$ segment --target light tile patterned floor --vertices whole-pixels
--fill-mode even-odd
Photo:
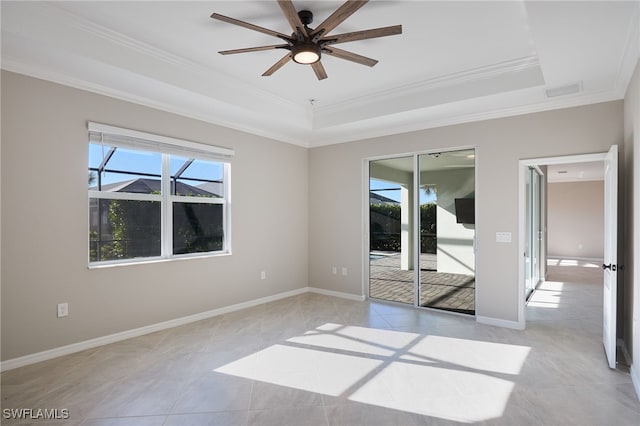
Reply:
[[[436,272],[436,255],[430,254],[421,254],[420,291],[420,306],[440,309],[474,315],[475,311],[475,276],[469,275]],[[369,294],[372,298],[388,301],[413,304],[415,291],[413,270],[401,270],[400,265],[400,254],[373,259],[370,262],[370,271]]]
[[[158,425],[433,425],[462,423],[500,425],[640,425],[640,405],[627,373],[607,368],[601,342],[602,272],[595,267],[552,265],[550,279],[534,296],[527,310],[529,320],[526,330],[520,331],[480,325],[471,318],[380,303],[349,301],[310,293],[2,373],[2,408],[68,408],[71,418],[60,424],[153,426]],[[52,421],[29,421],[22,424],[51,425]],[[21,422],[2,420],[2,425]]]

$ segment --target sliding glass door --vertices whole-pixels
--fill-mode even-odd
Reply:
[[[371,161],[369,165],[369,294],[371,298],[475,315],[475,154],[473,149],[408,156]]]
[[[473,149],[467,150],[425,154],[419,156],[420,239],[420,284],[419,288],[420,306],[440,309],[469,314],[475,314],[475,154]]]
[[[525,246],[525,296],[527,301],[541,280],[542,230],[542,178],[541,174],[536,168],[529,167],[526,183],[527,198],[526,196],[527,228]]]
[[[370,180],[369,187],[369,201],[370,245],[369,249],[370,269],[369,295],[373,298],[414,305],[416,299],[414,259],[414,157],[400,157],[390,159],[371,161],[369,167]]]

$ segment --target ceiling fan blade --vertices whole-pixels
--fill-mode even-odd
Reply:
[[[277,62],[266,71],[261,75],[263,76],[270,76],[291,60],[291,54],[289,53],[286,55]]]
[[[321,34],[324,36],[339,25],[345,20],[368,2],[368,0],[346,0],[348,1],[341,6],[324,21],[313,30],[311,34],[311,38],[315,36],[323,30],[325,31]]]
[[[335,44],[382,37],[400,34],[402,34],[402,25],[396,25],[394,26],[384,27],[366,30],[352,32],[334,35],[321,39],[322,42],[328,42],[328,44]]]
[[[378,63],[378,60],[370,58],[357,54],[340,49],[331,46],[323,49],[322,52],[328,55],[336,57],[341,59],[348,60],[354,62],[371,67],[372,67]]]
[[[296,33],[300,33],[303,35],[305,35],[304,25],[301,20],[291,0],[278,0],[278,3],[282,11],[294,32]]]
[[[325,69],[320,61],[314,62],[316,63],[311,64],[312,68],[316,75],[319,81],[327,78],[328,76]]]
[[[286,40],[291,40],[291,37],[282,33],[264,28],[259,26],[229,17],[215,13],[211,14],[211,18],[236,25],[259,32],[269,35],[282,38]]]
[[[224,55],[242,53],[278,49],[286,48],[290,45],[284,44],[280,44],[278,45],[271,45],[255,47],[236,49],[221,51],[217,53]]]

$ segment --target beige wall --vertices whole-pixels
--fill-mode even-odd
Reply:
[[[308,174],[308,153],[306,149],[59,85],[7,72],[2,72],[2,265],[2,360],[8,359],[126,330],[202,312],[307,286]],[[87,120],[231,148],[236,152],[232,165],[232,197],[233,254],[229,256],[88,270],[87,265]],[[56,304],[60,302],[69,302],[70,316],[56,319]],[[267,270],[267,280],[260,280],[260,270]]]
[[[590,181],[586,182],[561,182],[547,184],[547,220],[548,256],[600,259],[604,257],[604,181]]]
[[[625,220],[625,229],[623,233],[625,252],[623,277],[624,281],[624,327],[623,327],[625,346],[632,357],[631,362],[632,366],[631,371],[635,378],[636,385],[640,387],[640,278],[639,269],[633,265],[640,265],[640,120],[640,61],[639,61],[627,90],[624,102],[624,176],[626,195],[624,204]]]
[[[518,299],[518,159],[605,152],[613,144],[621,144],[623,139],[622,131],[623,103],[618,101],[574,108],[452,126],[311,149],[309,160],[309,190],[310,194],[309,227],[309,284],[315,287],[361,295],[363,291],[363,236],[365,232],[363,221],[363,158],[469,146],[476,146],[477,187],[476,198],[476,234],[478,241],[477,270],[477,315],[505,321],[517,321]],[[513,232],[513,243],[495,243],[496,231]],[[346,266],[350,272],[346,277],[331,274],[331,265]]]
[[[2,110],[1,205],[2,355],[3,360],[311,285],[324,289],[362,295],[364,216],[363,160],[367,157],[475,146],[477,171],[477,315],[516,322],[518,305],[518,159],[607,151],[610,145],[623,142],[623,105],[621,101],[440,128],[308,150],[164,112],[3,71],[2,76]],[[233,256],[89,270],[87,264],[86,124],[88,120],[232,148],[237,152],[232,165],[233,212]],[[70,302],[70,317],[56,319],[55,306],[60,302]],[[513,243],[495,243],[495,231],[512,231]],[[330,273],[333,265],[347,268],[347,276]],[[267,270],[268,280],[260,281],[260,270]],[[632,121],[638,126],[636,108]]]

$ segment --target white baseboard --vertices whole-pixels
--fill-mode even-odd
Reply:
[[[293,290],[216,309],[167,321],[100,337],[20,357],[7,360],[0,363],[0,372],[6,371],[62,356],[135,337],[183,325],[228,313],[301,294],[311,291],[308,287]]]
[[[623,338],[617,338],[617,347],[621,348],[622,352],[624,358],[626,363],[630,366],[632,363],[632,358],[629,352],[625,342]]]
[[[306,287],[281,293],[200,313],[162,322],[84,341],[0,362],[0,372],[6,371],[89,349],[139,336],[187,324],[278,300],[306,293],[313,293],[356,301],[364,301],[366,296],[329,290],[313,287]],[[478,323],[515,329],[525,329],[519,322],[479,316],[475,318]],[[634,383],[640,395],[638,384],[640,384],[640,378],[636,377]]]
[[[525,329],[524,323],[516,321],[511,321],[507,320],[488,317],[480,316],[476,316],[476,322],[483,324],[500,327],[521,330]]]
[[[636,392],[636,395],[640,401],[640,369],[636,368],[636,364],[632,364],[630,368],[630,374],[634,388]]]
[[[632,362],[632,358],[625,343],[622,339],[618,339],[618,346],[621,347],[623,355],[627,364],[630,365],[630,369],[629,373],[637,396],[640,401],[640,372],[635,366]]]
[[[342,298],[355,301],[365,301],[365,295],[359,295],[348,293],[334,291],[313,287],[307,287],[307,290],[312,293],[335,297]]]

